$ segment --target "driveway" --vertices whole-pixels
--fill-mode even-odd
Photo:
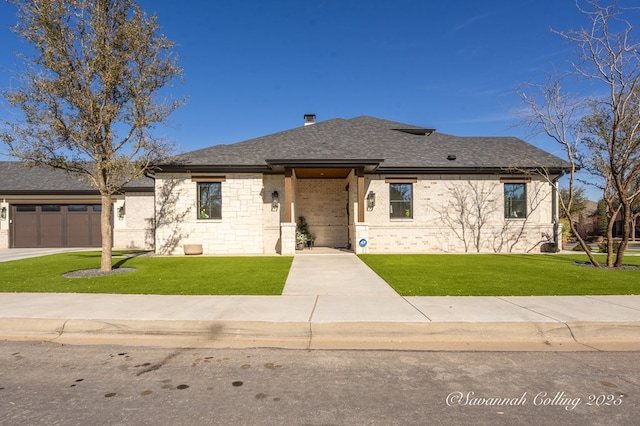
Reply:
[[[43,256],[53,254],[75,251],[79,251],[100,250],[97,248],[12,248],[10,249],[0,249],[0,262]]]

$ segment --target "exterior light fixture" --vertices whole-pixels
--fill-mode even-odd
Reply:
[[[279,195],[278,191],[273,191],[272,194],[272,201],[271,203],[272,207],[272,211],[277,211],[279,206]]]
[[[373,209],[375,205],[375,193],[372,191],[370,191],[367,196],[367,206],[368,210],[373,210]]]
[[[7,215],[7,209],[6,207],[2,207],[0,211],[0,218],[2,219],[6,219]]]
[[[118,208],[117,213],[119,219],[123,219],[125,215],[125,206],[124,204]]]

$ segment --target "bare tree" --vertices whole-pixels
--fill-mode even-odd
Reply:
[[[616,252],[616,259],[612,266],[621,267],[629,238],[633,203],[638,194],[632,187],[640,171],[640,42],[634,39],[634,26],[623,17],[624,10],[615,5],[603,6],[596,0],[588,0],[584,8],[577,4],[580,10],[589,20],[590,26],[579,30],[556,33],[579,47],[579,60],[573,64],[573,70],[579,76],[600,85],[605,91],[606,95],[595,97],[590,103],[592,110],[582,121],[586,144],[591,158],[595,157],[598,164],[593,170],[611,186],[616,200],[620,205],[623,225],[622,240]],[[612,241],[609,237],[609,247],[612,251]]]
[[[572,210],[569,212],[571,216],[565,216],[565,212],[561,212],[561,218],[570,219],[575,220],[575,217],[578,216],[585,210],[587,201],[584,187],[577,186],[573,188],[574,190],[573,195]],[[568,202],[570,194],[567,188],[559,188],[559,194],[560,198],[566,203]]]
[[[25,69],[16,72],[21,82],[19,87],[4,93],[11,105],[21,110],[24,121],[7,123],[9,131],[2,133],[2,139],[9,145],[9,154],[21,159],[30,165],[44,165],[64,170],[85,178],[99,191],[102,201],[101,228],[102,232],[101,271],[111,271],[112,239],[112,197],[128,182],[144,175],[156,161],[170,153],[170,144],[151,135],[155,125],[165,123],[167,118],[183,101],[160,99],[160,91],[183,73],[171,51],[173,43],[160,33],[155,14],[149,16],[132,0],[11,0],[17,6],[19,22],[13,30],[32,45],[34,56],[20,55],[25,61]]]
[[[568,163],[568,185],[566,198],[558,196],[559,206],[564,215],[569,217],[574,208],[576,174],[579,168],[579,161],[580,153],[584,148],[583,140],[579,131],[579,122],[581,114],[585,107],[584,99],[575,98],[565,94],[562,90],[559,78],[551,78],[544,84],[540,85],[530,84],[528,88],[520,93],[521,97],[528,108],[527,112],[523,114],[523,121],[534,133],[543,134],[552,139],[563,152]],[[599,263],[591,252],[589,247],[581,236],[576,228],[574,221],[568,220],[570,229],[594,266],[599,267]],[[540,167],[537,172],[548,181],[557,192],[558,189],[558,177],[551,174],[547,168]]]

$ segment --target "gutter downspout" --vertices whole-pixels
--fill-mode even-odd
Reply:
[[[565,174],[562,171],[559,175],[552,180],[552,211],[553,233],[553,241],[556,247],[557,252],[561,250],[559,240],[562,241],[559,237],[559,226],[560,228],[558,213],[558,191],[557,187],[559,179]]]

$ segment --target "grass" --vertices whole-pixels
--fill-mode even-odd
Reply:
[[[291,257],[270,256],[250,257],[148,257],[114,258],[114,265],[125,268],[136,268],[133,272],[89,278],[65,278],[62,274],[77,270],[98,268],[100,263],[100,252],[74,252],[0,263],[0,292],[60,292],[83,293],[193,295],[281,295],[292,261]]]
[[[88,278],[66,278],[62,275],[69,271],[98,268],[100,261],[100,251],[90,252],[74,252],[0,263],[0,292],[61,292],[84,293],[202,295],[281,295],[293,257],[270,256],[242,257],[142,257],[114,258],[114,266],[136,268],[133,272],[114,275]],[[359,257],[403,296],[451,296],[570,295],[640,294],[640,270],[615,270],[578,266],[574,263],[588,260],[584,254],[570,254],[542,255],[494,254],[442,255],[363,255]],[[640,266],[640,256],[625,256],[625,264]]]
[[[563,254],[549,255],[486,254],[452,255],[360,255],[359,257],[403,296],[488,296],[573,295],[613,295],[640,294],[640,270],[623,270],[601,269],[576,265],[575,261],[582,262],[587,261],[585,254],[567,255]],[[625,265],[640,265],[640,256],[625,256]]]

